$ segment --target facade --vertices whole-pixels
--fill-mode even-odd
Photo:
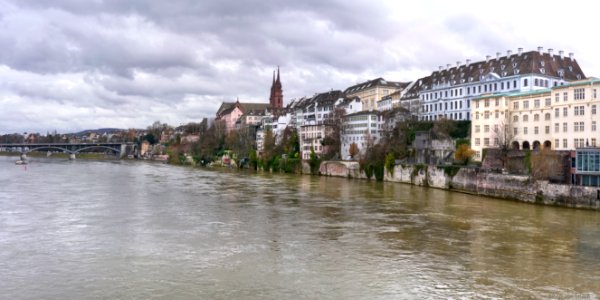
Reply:
[[[323,147],[322,143],[323,139],[328,135],[332,134],[334,128],[330,125],[324,124],[316,124],[312,125],[304,125],[300,126],[299,134],[300,150],[302,159],[306,160],[310,159],[311,147],[314,151],[318,156],[321,156],[323,152]]]
[[[577,149],[575,155],[574,174],[573,183],[578,185],[600,187],[600,148],[594,147],[588,148],[581,148]]]
[[[255,112],[266,111],[269,109],[269,104],[265,103],[243,103],[238,101],[234,102],[223,102],[217,112],[215,120],[218,121],[224,121],[227,131],[229,132],[237,128],[237,124],[239,120],[244,114],[252,112],[257,113]]]
[[[404,89],[410,83],[386,81],[384,78],[379,78],[372,80],[354,85],[346,89],[343,93],[348,97],[359,97],[362,102],[363,110],[377,110],[377,101],[381,100],[383,96],[387,96],[398,90]]]
[[[354,142],[358,147],[359,151],[359,155],[364,155],[368,146],[375,144],[381,139],[381,133],[383,120],[379,111],[363,111],[356,113],[345,115],[342,122],[340,131],[341,151],[342,159],[346,160],[353,159],[350,156],[350,147]]]
[[[457,61],[455,68],[448,64],[445,68],[441,66],[429,76],[419,79],[420,83],[405,100],[413,99],[417,94],[420,101],[419,119],[431,121],[443,118],[455,120],[471,120],[471,99],[488,94],[530,92],[560,86],[572,81],[584,79],[585,76],[571,52],[567,58],[561,50],[558,55],[554,55],[552,48],[543,53],[543,47],[538,47],[538,51],[523,52],[521,47],[515,55],[509,50],[504,57],[499,51],[493,59],[488,55],[484,61],[472,63],[468,59],[464,65]]]
[[[600,122],[600,99],[597,95],[600,91],[600,80],[591,78],[547,89],[518,93],[494,94],[473,98],[472,111],[471,146],[476,152],[476,159],[481,159],[482,149],[498,147],[508,143],[513,149],[536,149],[547,148],[555,150],[574,150],[580,148],[597,146],[600,139],[600,135],[597,127]]]
[[[377,101],[377,110],[382,111],[391,110],[392,108],[399,107],[400,103],[400,99],[403,94],[404,90],[398,90],[388,95],[381,98],[381,100]]]

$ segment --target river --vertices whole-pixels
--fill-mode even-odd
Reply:
[[[540,206],[406,185],[335,178],[198,169],[135,161],[97,161],[32,158],[29,166],[14,165],[15,157],[0,157],[0,299],[115,299],[119,298],[230,299],[379,299],[452,298],[568,298],[595,299],[600,296],[600,212]]]

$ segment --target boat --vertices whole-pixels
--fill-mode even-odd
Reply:
[[[25,160],[18,160],[14,163],[17,165],[22,165],[27,164],[29,163]]]

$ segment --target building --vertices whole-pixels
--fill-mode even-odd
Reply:
[[[235,102],[223,102],[220,107],[217,111],[215,121],[224,121],[227,131],[229,132],[236,129],[236,124],[241,116],[247,113],[255,112],[260,111],[264,111],[268,110],[270,104],[264,103],[243,103],[238,100]]]
[[[283,98],[282,85],[280,79],[280,75],[279,68],[278,66],[276,76],[274,71],[273,80],[270,93],[269,102],[271,108],[282,108],[283,106]]]
[[[462,65],[460,61],[453,67],[448,63],[445,68],[441,66],[429,76],[419,79],[420,85],[414,88],[407,100],[417,92],[420,102],[419,119],[431,121],[441,118],[456,120],[471,120],[471,100],[482,95],[502,93],[516,93],[531,92],[560,86],[572,81],[584,79],[585,76],[571,52],[567,58],[562,50],[556,56],[551,49],[544,53],[542,47],[538,47],[538,51],[523,52],[522,47],[514,54],[509,49],[503,57],[499,51],[494,59],[487,55],[486,60],[472,63],[468,60]]]
[[[575,153],[574,166],[574,177],[572,183],[578,185],[600,187],[600,148],[594,147],[588,148],[581,148],[577,149]]]
[[[333,126],[328,124],[311,124],[309,125],[304,125],[300,126],[299,134],[300,150],[302,159],[306,160],[310,159],[311,148],[320,157],[323,152],[323,147],[322,142],[325,137],[333,133]]]
[[[348,114],[343,117],[340,131],[341,151],[342,159],[348,160],[357,157],[350,157],[350,148],[352,144],[356,144],[359,151],[358,155],[365,155],[367,147],[371,146],[379,142],[381,135],[383,120],[379,111],[362,111],[352,114]]]
[[[483,148],[495,148],[504,146],[515,149],[535,149],[548,148],[554,150],[573,150],[584,147],[597,147],[600,136],[597,126],[600,120],[598,110],[600,103],[598,96],[600,89],[600,79],[590,78],[550,88],[525,92],[491,94],[472,98],[471,146],[476,152],[475,159],[480,160]]]
[[[348,97],[359,97],[362,102],[363,110],[377,110],[377,101],[381,100],[383,96],[387,96],[398,90],[402,90],[407,87],[409,83],[405,82],[397,82],[387,81],[382,78],[375,79],[360,83],[347,88],[343,93]]]

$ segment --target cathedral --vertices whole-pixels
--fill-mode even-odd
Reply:
[[[278,66],[276,73],[276,75],[274,70],[273,77],[273,81],[272,83],[270,95],[269,102],[271,108],[282,108],[283,106],[283,98],[282,85],[280,79],[279,68]]]

